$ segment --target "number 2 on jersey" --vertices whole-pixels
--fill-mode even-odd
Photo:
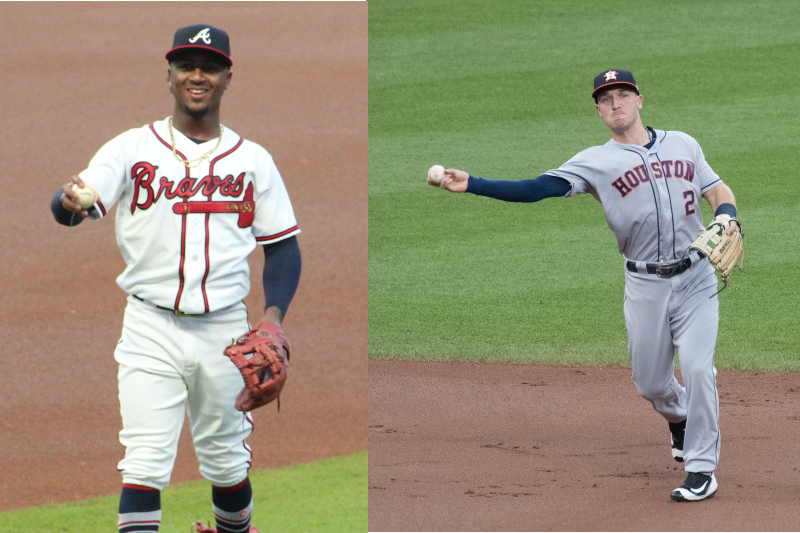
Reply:
[[[695,201],[695,194],[693,190],[688,190],[683,192],[684,199],[689,198],[685,205],[685,211],[687,216],[695,213],[695,211],[692,207]]]

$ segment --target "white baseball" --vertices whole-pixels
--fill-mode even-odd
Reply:
[[[93,206],[96,202],[98,197],[97,193],[94,188],[87,184],[84,188],[79,188],[77,184],[74,184],[72,187],[73,191],[78,195],[78,203],[83,209],[87,209]]]
[[[436,186],[440,185],[442,179],[444,175],[444,167],[440,165],[434,165],[429,169],[428,174],[428,183]]]

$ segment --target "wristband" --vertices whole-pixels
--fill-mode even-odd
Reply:
[[[737,212],[736,208],[733,204],[729,203],[723,203],[717,207],[715,213],[715,217],[721,215],[728,215],[733,218],[735,218]]]

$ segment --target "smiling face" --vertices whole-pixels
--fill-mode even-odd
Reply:
[[[596,108],[599,114],[615,135],[623,134],[641,123],[639,111],[642,107],[643,96],[624,86],[613,86],[597,95]]]
[[[170,89],[175,98],[176,104],[176,112],[182,112],[197,121],[210,113],[218,113],[221,99],[230,82],[232,74],[228,65],[221,56],[215,53],[196,49],[189,49],[176,54],[169,60],[168,79]]]

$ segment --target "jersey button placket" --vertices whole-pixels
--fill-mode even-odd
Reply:
[[[665,228],[664,235],[664,243],[666,247],[662,247],[667,260],[673,260],[677,259],[675,249],[675,218],[672,211],[672,202],[670,194],[670,187],[666,177],[662,178],[663,189],[662,194],[663,198],[665,224],[661,227]],[[675,189],[674,184],[672,189]]]
[[[200,288],[205,270],[205,262],[200,260],[205,256],[205,227],[203,222],[205,215],[200,214],[187,215],[193,219],[189,225],[190,231],[187,232],[186,239],[186,257],[187,261],[184,267],[184,272],[188,301],[184,301],[184,305],[187,309],[191,309],[193,313],[202,312],[205,308]]]
[[[648,164],[646,169],[650,175],[650,179],[657,185],[658,195],[658,205],[656,207],[656,215],[659,219],[659,233],[658,238],[659,244],[658,248],[660,253],[656,260],[659,262],[664,261],[664,258],[667,254],[668,245],[666,237],[668,233],[666,229],[671,227],[672,219],[670,208],[670,200],[666,185],[663,177],[657,179],[654,174],[650,174],[651,166],[652,163],[660,164],[656,157],[650,158],[656,154],[648,153]]]
[[[662,221],[660,225],[661,230],[659,238],[660,238],[661,244],[660,248],[662,256],[658,259],[662,261],[666,260],[668,255],[667,250],[670,249],[668,240],[668,236],[671,234],[672,218],[670,208],[670,201],[669,196],[666,190],[662,188],[661,190],[660,199],[662,207]]]

